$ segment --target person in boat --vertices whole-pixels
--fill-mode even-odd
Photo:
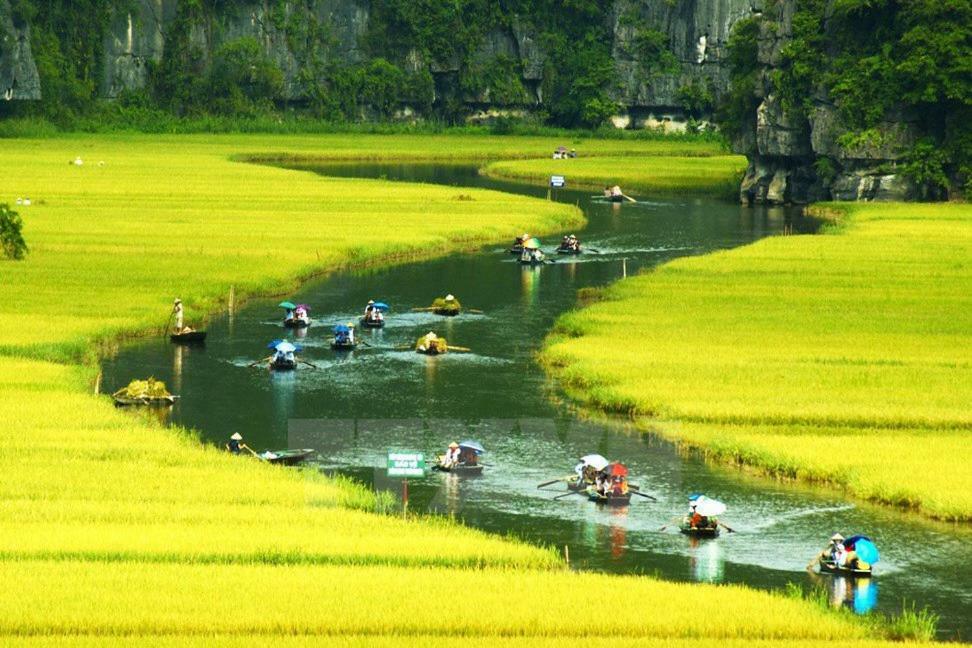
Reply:
[[[373,321],[376,310],[374,306],[374,300],[369,300],[365,308],[364,313],[364,319],[367,321]]]
[[[577,152],[575,148],[572,148],[568,154],[569,159],[570,158],[577,158]]]
[[[460,463],[460,448],[458,442],[451,442],[449,445],[445,453],[442,458],[442,466],[446,468],[451,468]]]
[[[353,323],[349,322],[347,326],[348,326],[348,340],[351,344],[355,344],[355,331]]]
[[[705,516],[701,515],[697,510],[697,502],[693,499],[690,503],[689,526],[694,529],[700,529],[710,527],[709,519]]]
[[[837,564],[842,567],[853,570],[869,571],[871,568],[870,564],[862,560],[858,555],[853,544],[850,545],[842,544],[844,551],[838,554]]]
[[[610,194],[611,198],[622,197],[623,195],[622,189],[617,185],[610,188]]]
[[[478,456],[475,450],[471,448],[467,448],[459,447],[459,463],[463,465],[472,466],[478,465]]]
[[[291,312],[291,317],[292,317],[298,320],[305,321],[308,319],[308,314],[306,309],[303,305],[299,305],[295,310]]]
[[[271,364],[277,365],[282,364],[292,364],[296,363],[296,357],[293,351],[284,351],[277,348],[271,358]]]
[[[234,454],[240,454],[244,450],[251,450],[243,441],[243,436],[237,432],[230,436],[229,442],[225,446],[228,451]]]
[[[177,298],[174,300],[173,313],[175,319],[174,330],[174,334],[180,334],[189,333],[193,331],[192,327],[184,326],[184,311],[181,299]]]
[[[430,330],[426,335],[422,337],[417,348],[418,350],[423,352],[428,351],[435,346],[437,346],[438,336]]]
[[[843,544],[844,538],[840,533],[835,533],[830,539],[829,543],[819,554],[817,559],[821,562],[829,562],[838,563],[838,556],[844,553],[844,548]]]

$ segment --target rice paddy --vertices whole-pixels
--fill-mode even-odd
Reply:
[[[92,355],[128,335],[160,333],[174,296],[184,299],[189,323],[197,323],[231,299],[289,290],[305,277],[347,265],[402,261],[491,240],[507,240],[511,231],[553,232],[580,222],[572,207],[487,191],[439,187],[328,178],[240,162],[247,157],[441,158],[541,154],[551,143],[538,138],[322,137],[150,137],[128,135],[3,142],[1,201],[29,195],[34,204],[22,210],[31,255],[23,262],[0,262],[0,540],[0,642],[36,638],[42,643],[66,640],[225,641],[348,637],[351,644],[420,639],[576,642],[577,638],[847,641],[878,633],[854,619],[785,597],[737,587],[680,585],[644,578],[570,573],[555,551],[475,531],[448,520],[406,519],[384,514],[391,502],[348,481],[258,463],[202,446],[188,431],[171,430],[116,410],[105,397],[93,396]],[[605,615],[600,607],[577,605],[580,590],[614,593],[621,603]],[[651,150],[645,142],[591,142],[590,148],[604,151]],[[84,165],[67,164],[79,155]]]
[[[536,159],[493,162],[484,167],[483,174],[494,177],[546,185],[552,175],[564,175],[569,186],[601,190],[607,185],[620,185],[625,191],[658,194],[684,193],[733,196],[738,188],[738,183],[746,164],[743,156],[699,153],[693,156],[676,155],[668,156],[656,155],[632,157],[587,157],[571,159]]]
[[[830,214],[839,220],[828,234],[814,236],[774,237],[737,250],[679,260],[605,290],[597,303],[562,318],[545,351],[545,359],[574,393],[595,407],[632,414],[669,437],[718,458],[746,463],[780,476],[830,482],[864,499],[907,507],[937,519],[972,520],[972,484],[967,466],[972,457],[972,342],[972,208],[963,204],[933,205],[871,204],[834,207]],[[639,339],[637,347],[621,340]]]

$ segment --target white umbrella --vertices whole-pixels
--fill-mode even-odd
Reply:
[[[296,346],[291,343],[285,341],[279,344],[275,347],[277,351],[284,353],[294,352],[297,350]]]
[[[702,496],[696,500],[695,511],[701,515],[707,517],[718,516],[725,512],[727,508],[725,504],[719,501]]]
[[[597,471],[603,470],[610,462],[604,457],[598,454],[590,454],[580,458],[581,464],[592,466]]]

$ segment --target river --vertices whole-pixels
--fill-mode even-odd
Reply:
[[[267,341],[288,335],[280,324],[279,299],[254,301],[209,323],[206,346],[178,347],[152,342],[131,343],[102,364],[105,392],[149,374],[165,380],[181,399],[168,415],[170,422],[197,429],[204,440],[221,445],[236,430],[255,448],[314,447],[320,454],[319,469],[351,475],[366,483],[401,493],[401,483],[387,479],[383,469],[389,448],[440,452],[449,441],[474,438],[486,447],[484,476],[465,480],[437,473],[409,483],[410,509],[455,515],[472,526],[568,550],[573,567],[623,573],[650,573],[666,579],[740,584],[778,590],[790,583],[826,588],[833,603],[859,611],[900,612],[903,600],[939,613],[941,637],[971,636],[972,535],[967,528],[929,522],[904,513],[853,501],[836,490],[781,483],[706,463],[651,434],[620,423],[580,418],[536,362],[536,353],[559,314],[576,306],[577,289],[604,285],[673,258],[746,244],[765,236],[813,229],[798,213],[781,209],[748,208],[708,199],[643,197],[638,204],[610,204],[591,198],[591,191],[560,189],[550,198],[579,205],[590,222],[578,234],[585,246],[598,251],[535,268],[521,267],[502,244],[389,268],[338,273],[308,284],[287,299],[309,304],[315,324],[298,336],[306,359],[318,366],[278,375],[247,366],[265,355]],[[625,509],[600,508],[578,496],[552,500],[564,486],[537,489],[537,484],[569,473],[579,456],[594,452],[625,463],[642,489],[660,501],[637,498]],[[483,178],[469,165],[335,164],[314,169],[323,174],[482,187],[546,198],[548,190]],[[858,581],[808,575],[804,566],[834,532],[869,534],[882,551],[875,578]],[[703,492],[729,504],[723,520],[737,531],[712,540],[691,541],[671,526],[672,518],[686,510],[690,492]],[[368,298],[390,303],[386,329],[360,332],[369,345],[350,353],[334,353],[328,346],[331,325],[357,320]],[[431,329],[473,352],[428,358],[400,348]],[[483,311],[449,319],[410,310],[450,292],[469,308]],[[552,251],[560,236],[544,241]],[[639,371],[623,364],[617,371]]]

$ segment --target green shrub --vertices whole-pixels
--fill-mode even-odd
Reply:
[[[0,247],[7,258],[18,260],[23,259],[29,251],[22,234],[22,220],[17,212],[13,211],[7,203],[0,203]]]

